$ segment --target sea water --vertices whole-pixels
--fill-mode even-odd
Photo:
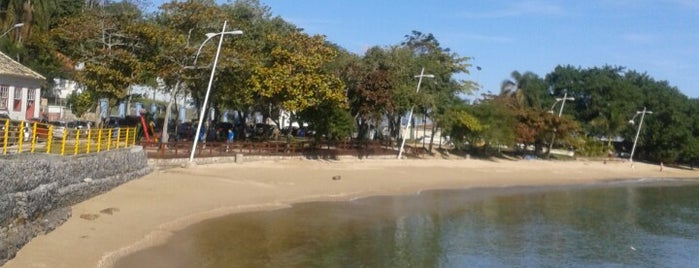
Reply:
[[[588,185],[544,187],[510,187],[506,188],[428,191],[413,195],[373,197],[344,202],[319,202],[298,204],[288,209],[235,214],[202,222],[177,232],[165,244],[134,253],[118,261],[115,267],[696,267],[699,263],[699,183],[677,181],[613,181]]]

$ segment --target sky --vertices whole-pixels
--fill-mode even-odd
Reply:
[[[666,80],[690,98],[699,98],[699,0],[532,0],[528,1],[494,0],[449,0],[431,1],[399,0],[259,0],[270,7],[272,14],[296,25],[309,34],[319,34],[350,51],[362,55],[368,47],[399,45],[413,30],[433,34],[442,46],[461,56],[471,58],[471,73],[457,77],[478,82],[483,88],[474,95],[489,92],[498,93],[503,80],[508,79],[513,71],[525,72],[530,71],[542,77],[559,65],[569,65],[582,68],[601,67],[605,65],[618,66],[644,73],[657,80]]]

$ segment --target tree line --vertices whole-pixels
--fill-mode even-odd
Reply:
[[[4,30],[21,21],[25,25],[0,40],[0,50],[48,77],[45,89],[50,89],[54,77],[78,81],[83,90],[69,97],[70,107],[77,116],[97,109],[98,99],[107,98],[112,105],[133,99],[132,86],[147,85],[168,92],[172,99],[167,103],[166,118],[175,119],[176,97],[190,96],[197,107],[201,106],[208,82],[218,37],[206,44],[205,33],[220,32],[224,21],[231,26],[227,30],[242,30],[243,35],[225,35],[209,103],[219,116],[223,110],[237,111],[243,120],[257,113],[276,121],[281,111],[292,111],[295,120],[307,122],[318,136],[326,139],[371,138],[381,128],[387,129],[387,139],[399,140],[407,111],[412,109],[430,119],[433,135],[439,131],[458,148],[487,155],[498,154],[502,148],[514,149],[516,153],[547,155],[549,148],[570,148],[583,155],[598,156],[628,151],[638,126],[627,123],[643,106],[654,112],[647,117],[639,136],[636,157],[653,161],[693,163],[699,158],[699,120],[693,116],[699,109],[697,100],[689,99],[665,81],[657,81],[646,74],[615,66],[581,68],[568,65],[559,66],[543,77],[529,72],[513,72],[497,93],[487,93],[470,102],[463,99],[479,87],[472,81],[456,79],[469,74],[473,67],[469,59],[443,47],[433,34],[414,31],[392,46],[375,46],[358,55],[326,40],[324,36],[306,34],[304,30],[271,13],[271,8],[255,0],[239,0],[220,5],[211,0],[170,1],[147,13],[147,1],[0,0],[0,25]],[[417,93],[415,76],[423,68],[434,77],[425,80]],[[555,100],[565,95],[575,99],[566,102],[561,116],[551,111],[561,106]],[[50,90],[43,90],[45,98],[54,93]],[[169,139],[165,132],[162,141]]]

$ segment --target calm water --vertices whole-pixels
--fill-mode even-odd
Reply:
[[[685,182],[613,182],[573,187],[520,187],[500,189],[477,189],[453,191],[432,191],[408,196],[367,198],[348,202],[329,202],[300,204],[289,209],[238,214],[209,220],[176,233],[167,244],[135,253],[120,260],[116,267],[562,267],[695,267],[699,262],[699,185]]]

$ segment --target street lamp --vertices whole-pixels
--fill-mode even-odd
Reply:
[[[643,122],[645,114],[652,114],[653,112],[647,110],[645,106],[642,111],[637,111],[635,115],[633,117],[629,122],[631,124],[635,124],[634,119],[640,114],[641,114],[641,118],[639,124],[632,148],[631,154],[630,155],[629,160],[633,166],[633,157],[637,143],[637,142]]]
[[[556,102],[554,102],[554,103],[549,111],[551,113],[553,113],[553,109],[558,102],[561,102],[561,106],[558,114],[558,118],[562,117],[562,112],[566,101],[570,100],[571,101],[575,100],[575,98],[573,97],[567,97],[567,92],[565,92],[563,98],[555,98]],[[547,158],[550,158],[551,152],[556,135],[556,131],[554,131],[547,155]]]
[[[419,93],[420,88],[422,80],[423,77],[432,78],[434,78],[434,75],[428,74],[424,74],[424,66],[421,70],[420,76],[419,74],[414,77],[418,78],[418,82],[416,92],[416,94]],[[405,142],[405,133],[403,134],[401,144],[397,158],[401,159],[402,154]],[[410,125],[414,108],[415,105],[413,105],[409,113],[408,120],[406,126],[406,131],[404,132],[408,132],[408,128]]]
[[[23,23],[16,23],[18,24],[14,24],[11,28],[6,31],[1,35],[0,34],[0,38],[4,37],[6,35],[12,30],[16,28],[22,27],[25,24]]]
[[[194,61],[195,65],[199,54],[204,44],[210,39],[216,36],[220,36],[218,45],[214,60],[209,82],[207,88],[204,101],[200,110],[199,122],[198,123],[190,156],[189,162],[193,162],[193,160],[200,134],[205,113],[210,92],[212,86],[216,68],[222,44],[223,39],[223,35],[227,34],[238,35],[242,34],[243,32],[238,30],[234,31],[230,31],[226,32],[227,21],[224,21],[223,27],[220,33],[206,33],[207,39],[200,45]]]

